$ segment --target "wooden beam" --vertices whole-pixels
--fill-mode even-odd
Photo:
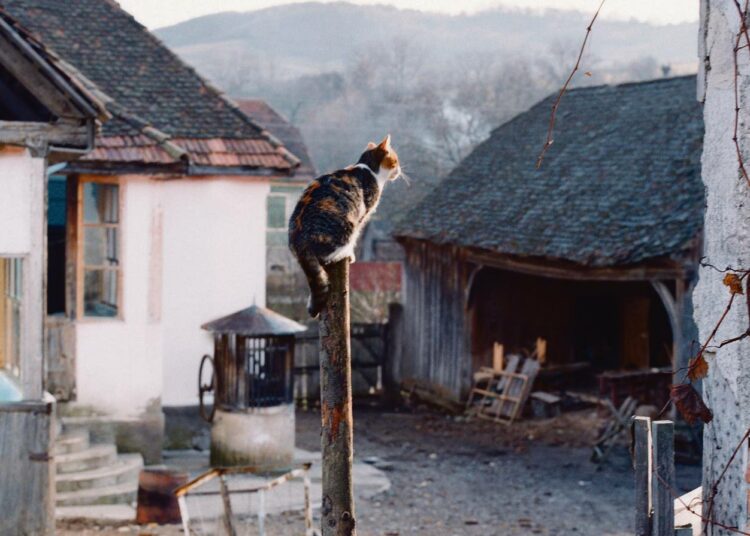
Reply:
[[[65,145],[87,147],[87,129],[85,124],[79,124],[71,122],[46,123],[17,121],[0,121],[0,144],[19,145],[34,147],[46,144]]]
[[[675,280],[675,295],[673,295],[664,281],[654,280],[650,282],[653,288],[659,297],[666,311],[672,332],[673,345],[672,352],[672,367],[674,372],[681,366],[682,336],[682,327],[684,284],[683,279]]]
[[[672,495],[675,485],[674,448],[674,423],[670,421],[654,421],[652,425],[652,447],[653,459],[652,463],[651,498],[653,510],[652,536],[674,536],[674,500]]]
[[[590,267],[551,260],[524,260],[496,253],[467,250],[466,260],[478,264],[520,273],[542,277],[570,280],[595,281],[641,281],[655,279],[668,279],[681,278],[684,274],[684,269],[675,262],[671,265],[662,266],[647,264],[625,265],[606,267]]]
[[[6,34],[0,47],[0,63],[30,92],[53,113],[59,117],[68,117],[85,118],[85,114],[74,105],[70,97],[44,74],[35,62],[24,54]],[[3,26],[2,30],[8,30]]]
[[[651,475],[651,447],[650,443],[651,431],[651,420],[647,417],[636,416],[633,421],[634,447],[633,457],[635,481],[635,536],[651,536],[651,495],[650,491]]]

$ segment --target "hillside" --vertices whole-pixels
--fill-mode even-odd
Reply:
[[[542,15],[518,10],[496,10],[457,16],[398,9],[386,6],[361,6],[344,3],[321,4],[309,2],[240,13],[231,12],[209,15],[157,30],[156,34],[181,55],[200,69],[209,71],[217,69],[216,58],[224,55],[251,54],[273,62],[275,75],[284,78],[343,68],[355,52],[370,49],[376,54],[376,45],[398,39],[405,40],[426,52],[435,61],[473,54],[546,54],[554,47],[570,47],[579,42],[587,24],[589,15],[570,11],[548,11]],[[598,20],[590,47],[604,64],[625,63],[651,56],[660,64],[671,64],[681,71],[696,64],[696,24],[658,26],[634,21],[624,22]]]
[[[500,9],[456,16],[379,6],[306,2],[241,13],[229,12],[197,18],[155,31],[158,37],[231,96],[265,99],[303,132],[317,168],[322,171],[349,164],[369,141],[391,132],[399,148],[409,147],[407,163],[423,171],[427,162],[440,176],[456,164],[494,128],[559,88],[575,61],[590,15],[572,11],[536,12]],[[600,19],[595,27],[582,70],[572,85],[602,84],[662,77],[665,64],[673,75],[694,72],[697,65],[696,23],[659,26],[633,21],[621,22]]]

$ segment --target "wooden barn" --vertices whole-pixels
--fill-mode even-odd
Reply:
[[[576,89],[566,94],[559,109],[554,142],[539,170],[534,165],[545,140],[553,97],[544,100],[498,128],[399,224],[395,232],[406,251],[406,287],[403,346],[393,365],[395,378],[424,380],[457,398],[467,394],[473,372],[483,365],[492,366],[492,348],[496,341],[511,351],[532,347],[539,336],[547,341],[547,368],[587,371],[589,381],[603,371],[650,370],[655,367],[677,367],[686,360],[693,334],[690,295],[700,254],[704,196],[700,173],[703,128],[702,111],[695,94],[695,76]]]

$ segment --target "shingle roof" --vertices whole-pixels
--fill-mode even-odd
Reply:
[[[553,95],[493,131],[461,164],[398,225],[395,234],[439,243],[479,248],[508,255],[565,260],[588,266],[612,266],[675,254],[688,248],[703,226],[704,192],[700,171],[703,130],[702,110],[696,99],[696,78],[691,76],[645,82],[575,89],[566,94],[558,111],[554,141],[539,171],[534,164],[545,139]]]
[[[71,65],[64,61],[44,44],[39,38],[34,36],[17,20],[0,5],[0,32],[11,38],[15,37],[21,42],[20,46],[26,49],[21,52],[37,64],[37,68],[46,73],[51,82],[63,93],[70,97],[73,109],[78,109],[78,114],[82,114],[86,117],[95,118],[105,121],[110,118],[101,95],[97,94],[96,88]]]
[[[270,165],[279,169],[290,169],[297,161],[272,140],[217,90],[211,86],[112,0],[5,0],[4,5],[11,15],[36,34],[65,61],[73,65],[114,101],[118,110],[102,129],[101,136],[140,136],[144,132],[133,124],[141,122],[150,126],[157,136],[146,135],[154,140],[153,146],[164,146],[159,137],[189,139],[235,139],[258,140],[259,154],[277,153],[278,157]],[[105,153],[105,157],[117,158],[115,153]]]
[[[312,178],[317,174],[300,130],[285,119],[265,101],[253,99],[238,99],[237,103],[241,111],[280,140],[289,151],[300,160],[300,165],[295,171],[295,178]]]

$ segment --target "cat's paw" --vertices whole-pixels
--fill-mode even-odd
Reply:
[[[356,262],[356,257],[354,253],[352,253],[348,258],[350,264],[352,264]]]
[[[329,291],[329,285],[324,286],[319,293],[309,295],[307,305],[307,310],[310,315],[313,319],[318,317],[320,313],[325,306],[327,302]]]
[[[313,302],[313,300],[312,295],[309,295],[307,301],[306,308],[310,317],[314,319],[318,317],[320,311],[315,309]]]

